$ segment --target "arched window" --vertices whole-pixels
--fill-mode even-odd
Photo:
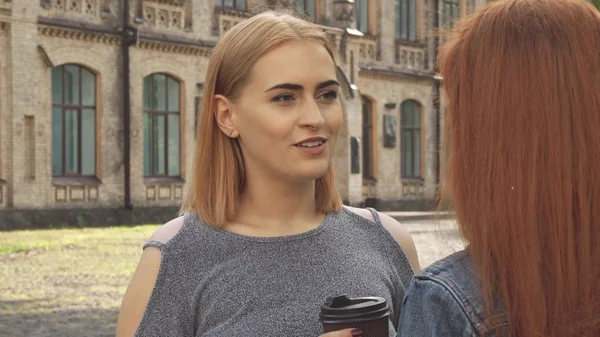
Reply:
[[[180,177],[180,153],[180,82],[167,74],[155,73],[144,78],[143,99],[144,161],[144,176],[150,177],[163,176]]]
[[[96,75],[91,71],[81,66],[74,64],[65,64],[52,69],[52,119],[52,176],[88,176],[92,177],[96,175]]]
[[[401,172],[402,178],[421,178],[421,105],[415,101],[411,100],[406,100],[401,105],[401,116],[400,120],[401,128],[401,142],[400,146],[401,152]]]
[[[396,0],[396,38],[400,40],[405,40],[416,41],[416,20],[417,16],[416,11],[416,0]]]
[[[374,164],[374,150],[375,140],[373,129],[374,129],[373,102],[368,98],[362,95],[362,116],[363,120],[362,127],[362,149],[363,155],[362,159],[363,167],[363,178],[368,179],[375,179]]]
[[[307,16],[308,20],[314,22],[316,21],[316,0],[294,0],[294,2],[298,8],[298,10],[302,12],[303,14]]]

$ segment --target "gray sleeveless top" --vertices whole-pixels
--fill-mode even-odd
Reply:
[[[390,318],[390,336],[395,336],[401,304],[405,294],[405,289],[414,274],[408,260],[400,245],[382,225],[376,211],[370,209],[376,221],[372,221],[344,208],[337,212],[329,213],[319,227],[301,234],[279,237],[250,237],[211,227],[192,213],[185,214],[182,228],[167,244],[148,240],[143,247],[152,246],[162,249],[162,259],[156,283],[143,317],[135,336],[188,337],[287,336],[316,337],[323,332],[318,320],[320,308],[328,296],[345,294],[349,296],[376,296],[385,298],[393,309]]]

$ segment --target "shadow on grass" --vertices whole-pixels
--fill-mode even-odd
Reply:
[[[82,336],[93,337],[103,337],[114,336],[115,332],[118,309],[87,308],[77,309],[57,309],[53,311],[49,308],[44,308],[48,303],[35,300],[18,300],[16,301],[0,301],[0,329],[2,337],[78,337]]]

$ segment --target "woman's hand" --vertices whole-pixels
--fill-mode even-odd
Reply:
[[[346,329],[344,330],[336,331],[327,333],[320,336],[321,337],[361,337],[363,336],[363,332],[359,329]]]

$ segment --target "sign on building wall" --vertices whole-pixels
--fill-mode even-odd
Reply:
[[[360,151],[359,140],[355,137],[351,137],[350,140],[350,151],[351,169],[351,173],[354,174],[360,173]]]
[[[384,131],[384,148],[395,148],[396,144],[396,138],[397,122],[395,116],[388,115],[384,115],[383,123],[384,123],[383,127]]]

